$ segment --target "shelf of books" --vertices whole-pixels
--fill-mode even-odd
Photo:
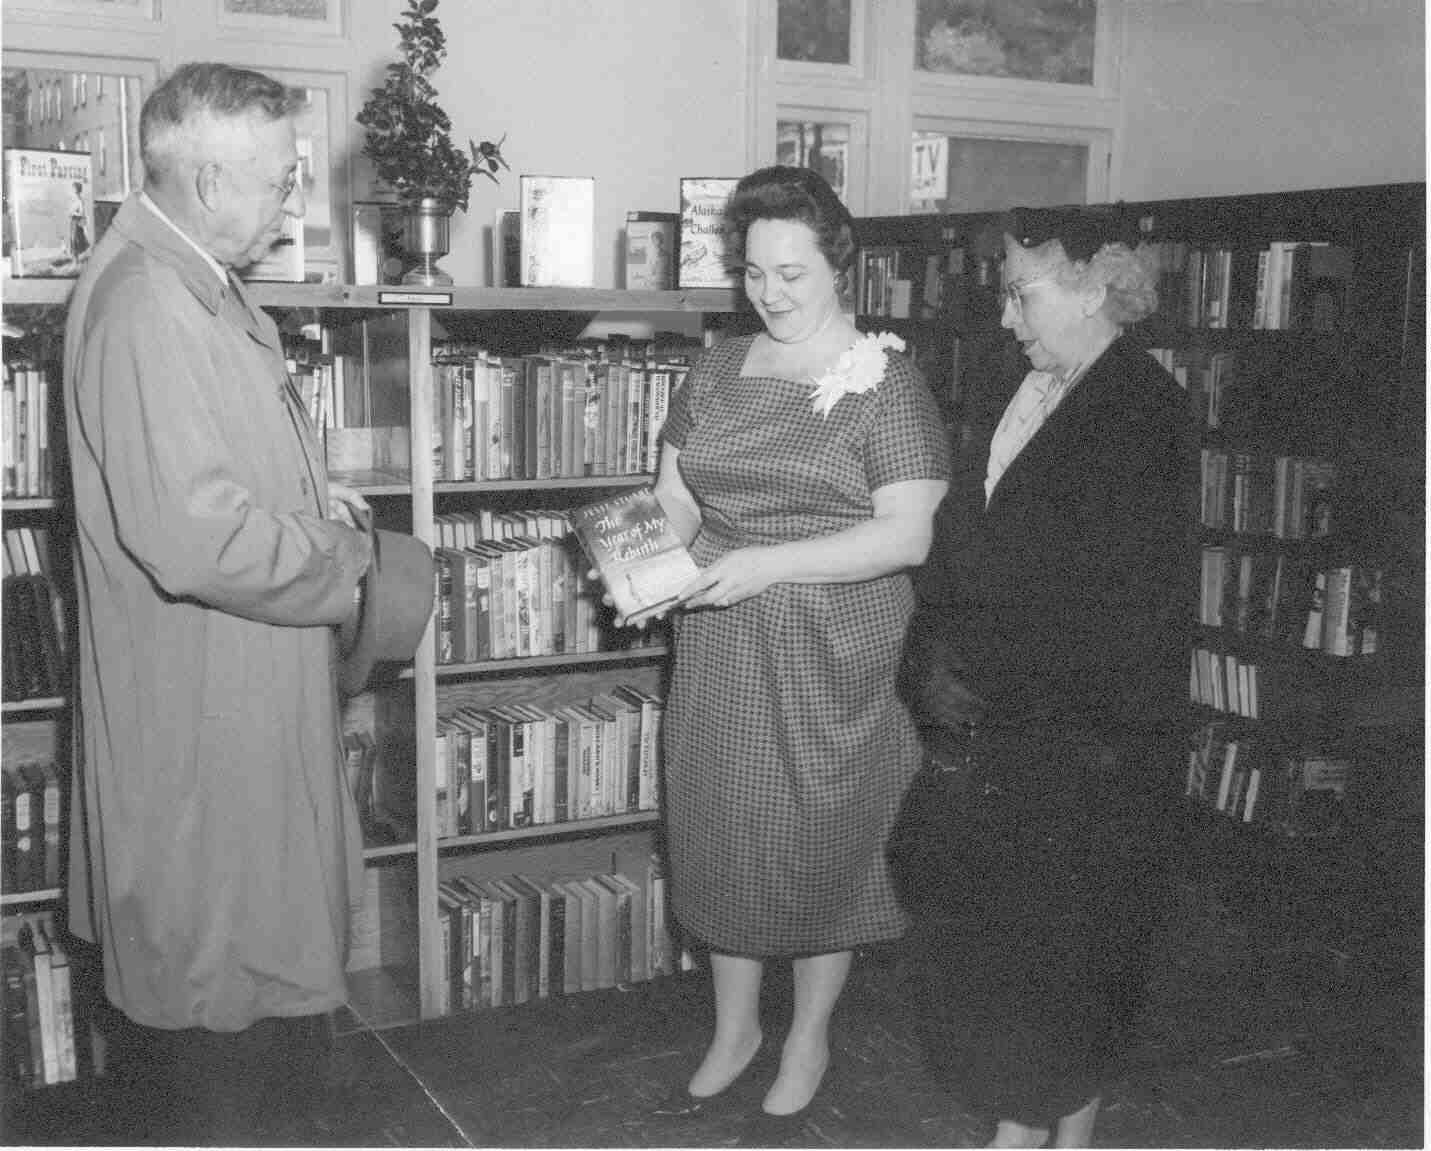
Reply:
[[[66,1083],[90,1071],[92,1054],[81,1004],[83,988],[73,975],[61,918],[64,797],[68,789],[68,765],[62,752],[68,719],[67,604],[69,545],[58,484],[63,437],[58,431],[58,308],[14,308],[7,288],[3,388],[0,392],[0,438],[3,442],[3,565],[0,676],[0,849],[0,975],[3,979],[5,1081],[27,1088]]]
[[[410,668],[382,668],[343,714],[346,766],[364,833],[364,890],[350,952],[351,1009],[365,1027],[642,980],[672,969],[672,947],[664,932],[664,880],[654,856],[666,639],[659,623],[647,630],[617,627],[571,531],[575,509],[651,483],[664,407],[702,339],[660,333],[661,319],[689,333],[704,317],[737,309],[731,290],[484,289],[253,283],[248,290],[280,323],[292,375],[324,440],[332,476],[363,491],[381,526],[411,532],[432,545],[440,573],[437,612]],[[69,563],[51,457],[58,335],[72,279],[15,278],[8,281],[4,430],[4,874],[0,889],[8,964],[35,974],[34,952],[14,945],[19,938],[63,946],[51,913],[61,905],[58,786],[66,768],[53,751],[66,718],[64,593],[54,576]],[[590,320],[652,336],[582,338]],[[26,1082],[56,1082],[38,1062]]]
[[[90,1072],[98,1052],[89,1040],[88,1013],[82,1008],[83,984],[73,974],[67,940],[55,915],[62,896],[62,766],[56,755],[56,723],[6,719],[1,752],[3,830],[0,834],[0,974],[3,990],[6,1080],[23,1088],[47,1087],[72,1081]]]
[[[72,958],[52,911],[7,907],[5,920],[0,927],[0,979],[3,987],[6,1081],[23,1089],[52,1087],[86,1077],[102,1069],[104,1045],[91,1031],[82,981],[76,978]]]
[[[381,526],[412,532],[433,546],[437,572],[435,616],[410,668],[382,668],[344,713],[348,773],[365,834],[366,887],[350,967],[351,1011],[366,1026],[382,1026],[651,978],[672,968],[672,947],[664,932],[664,879],[653,855],[659,798],[659,732],[668,646],[663,627],[619,628],[572,530],[578,509],[652,483],[665,404],[683,379],[700,336],[582,337],[589,320],[642,319],[644,332],[695,313],[732,311],[735,295],[723,290],[453,289],[256,284],[249,288],[281,325],[294,379],[325,439],[331,475],[361,489]]]
[[[999,257],[1002,251],[998,213],[867,217],[855,221],[859,244],[850,289],[850,302],[861,330],[891,332],[906,341],[906,350],[924,375],[952,428],[960,429],[969,423],[965,405],[972,398],[964,380],[971,375],[985,382],[971,394],[981,402],[988,394],[988,358],[999,354],[1005,342],[1000,326]]]

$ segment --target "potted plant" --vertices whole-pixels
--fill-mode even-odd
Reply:
[[[356,119],[367,131],[362,153],[373,163],[380,182],[392,189],[405,211],[405,248],[421,262],[402,278],[406,284],[451,284],[451,278],[436,266],[436,260],[448,251],[450,218],[455,209],[467,210],[472,179],[479,174],[497,183],[497,170],[509,167],[501,151],[505,135],[498,141],[469,142],[466,151],[452,143],[450,119],[439,104],[430,78],[446,57],[445,37],[435,13],[439,0],[408,0],[408,9],[393,27],[398,31],[401,60],[388,64],[383,85],[373,90]]]

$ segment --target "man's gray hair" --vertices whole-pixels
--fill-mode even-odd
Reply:
[[[177,68],[145,99],[140,120],[140,149],[148,180],[159,181],[172,174],[177,162],[187,155],[198,165],[212,158],[199,154],[205,122],[219,123],[253,115],[272,121],[294,116],[307,104],[303,89],[290,87],[262,73],[217,62],[191,62]]]

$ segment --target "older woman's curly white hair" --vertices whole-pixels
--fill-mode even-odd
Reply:
[[[1138,322],[1156,312],[1159,303],[1151,250],[1145,244],[1133,249],[1121,242],[1105,243],[1086,261],[1069,261],[1074,275],[1084,284],[1104,286],[1107,293],[1104,309],[1110,320],[1121,326]]]
[[[1024,281],[1038,277],[1053,278],[1070,287],[1105,287],[1106,295],[1103,311],[1107,318],[1120,326],[1135,323],[1157,311],[1156,266],[1151,250],[1146,244],[1133,248],[1121,240],[1088,243],[1083,236],[1072,236],[1066,244],[1063,238],[1055,235],[1037,244],[1024,243],[1005,232],[1005,276],[1007,282]]]

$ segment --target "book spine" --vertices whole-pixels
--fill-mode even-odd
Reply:
[[[1326,571],[1320,646],[1323,651],[1336,656],[1349,656],[1355,653],[1355,638],[1352,627],[1351,611],[1352,597],[1352,567],[1340,567]]]
[[[0,951],[0,967],[3,971],[4,1067],[10,1081],[22,1088],[28,1088],[34,1084],[33,1069],[30,1059],[30,1042],[27,1012],[28,1007],[24,968],[25,960],[17,947],[7,944]]]
[[[41,767],[43,782],[42,824],[43,828],[43,882],[46,889],[60,886],[61,838],[61,803],[60,784],[57,770],[53,762],[45,762]]]
[[[21,953],[23,966],[22,971],[25,999],[25,1012],[28,1041],[28,1062],[30,1070],[30,1084],[37,1086],[46,1085],[44,1057],[44,1028],[37,973],[33,956],[30,951],[22,946]]]
[[[27,923],[21,928],[20,941],[34,967],[36,992],[41,1039],[41,1048],[44,1085],[60,1083],[58,1036],[50,953],[46,948],[43,938],[31,924]]]
[[[436,622],[434,630],[436,662],[440,664],[454,663],[453,576],[450,549],[438,548],[434,555]]]
[[[645,440],[643,422],[645,405],[646,369],[639,365],[631,365],[626,390],[627,400],[625,422],[626,440],[624,473],[636,474],[644,471],[644,456]]]
[[[500,359],[500,410],[496,415],[494,436],[498,446],[496,478],[517,478],[515,467],[515,449],[517,394],[517,381],[521,363],[507,356]]]
[[[451,835],[452,819],[450,785],[449,731],[440,724],[434,738],[435,808],[437,835],[441,838]]]
[[[649,374],[650,384],[646,415],[646,445],[644,457],[644,471],[654,474],[659,470],[660,454],[660,434],[666,418],[670,394],[671,375],[669,369],[662,366]]]
[[[605,463],[604,474],[614,475],[625,474],[624,460],[626,444],[624,428],[627,389],[629,385],[629,372],[626,364],[615,362],[609,365],[604,411],[604,441]]]
[[[541,594],[538,549],[536,543],[528,537],[520,541],[517,559],[519,622],[519,655],[532,656],[541,654],[540,598]]]
[[[564,892],[558,884],[546,881],[543,886],[549,906],[547,923],[549,944],[547,949],[548,987],[547,993],[552,996],[564,993],[566,980],[567,900]]]
[[[648,698],[642,706],[639,742],[637,810],[646,811],[655,810],[655,789],[657,750],[657,702]]]
[[[3,449],[3,496],[10,497],[17,495],[16,463],[18,444],[16,382],[17,371],[14,364],[5,363],[3,388],[0,388],[0,445]]]
[[[41,878],[36,841],[36,828],[35,797],[23,779],[16,773],[11,777],[14,783],[14,799],[13,810],[15,823],[14,850],[16,891],[36,891],[41,885]]]
[[[535,388],[531,401],[535,409],[533,413],[532,452],[534,459],[534,479],[549,479],[555,474],[553,470],[553,364],[545,358],[536,358],[534,362]]]

